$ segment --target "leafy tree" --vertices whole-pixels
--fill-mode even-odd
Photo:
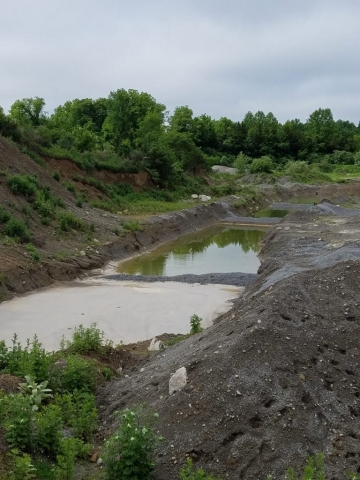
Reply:
[[[141,124],[149,112],[157,112],[164,116],[165,106],[156,102],[152,96],[144,92],[139,93],[137,90],[127,90],[121,89],[110,93],[108,101],[108,114],[103,125],[103,132],[106,140],[109,140],[114,146],[118,154],[127,154],[135,147],[137,134]]]
[[[336,133],[336,125],[333,119],[333,115],[331,109],[322,109],[320,108],[311,114],[305,125],[305,137],[308,150],[317,153],[331,153],[336,147],[337,140]]]
[[[194,124],[193,115],[193,111],[187,106],[181,106],[175,108],[173,115],[169,119],[169,126],[170,130],[174,130],[180,133],[187,133],[193,135],[193,128]]]
[[[16,100],[10,109],[10,117],[15,120],[20,124],[31,125],[35,127],[40,125],[46,118],[44,111],[45,103],[44,99],[39,97],[32,98],[25,98],[21,100]]]

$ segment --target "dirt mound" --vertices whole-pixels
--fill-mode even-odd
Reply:
[[[279,479],[288,467],[301,465],[311,453],[324,452],[328,478],[337,479],[346,478],[346,472],[360,470],[359,400],[360,396],[360,355],[358,341],[360,333],[360,260],[346,261],[342,256],[337,263],[314,267],[316,255],[315,243],[323,236],[319,249],[336,249],[335,241],[345,236],[341,233],[348,226],[348,237],[357,236],[353,220],[339,219],[339,225],[329,225],[323,220],[297,211],[269,234],[263,253],[264,266],[262,274],[240,302],[211,328],[156,356],[140,370],[105,386],[98,394],[103,419],[107,421],[103,434],[111,432],[109,419],[114,410],[145,401],[160,414],[158,430],[167,440],[159,451],[157,479],[177,478],[178,472],[187,457],[191,456],[198,464],[225,478],[264,479],[269,472]],[[170,396],[168,388],[170,375],[183,365],[187,369],[189,381],[186,388]],[[263,289],[268,276],[292,262],[296,270]]]

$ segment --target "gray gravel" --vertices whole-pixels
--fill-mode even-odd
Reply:
[[[243,224],[256,225],[260,225],[258,226],[265,225],[276,224],[280,222],[281,218],[273,217],[254,218],[252,217],[240,217],[238,216],[232,215],[227,217],[222,221],[224,222],[239,223]]]
[[[238,286],[246,286],[255,280],[258,276],[257,274],[253,274],[237,272],[233,272],[231,273],[211,273],[199,275],[192,274],[188,274],[172,276],[152,276],[138,275],[116,274],[103,276],[102,278],[117,281],[127,281],[146,282],[150,283],[157,282],[179,282],[192,284],[196,283],[204,285],[207,284],[216,284]]]

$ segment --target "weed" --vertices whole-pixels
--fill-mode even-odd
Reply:
[[[40,260],[40,255],[38,251],[35,246],[31,243],[30,243],[26,245],[26,249],[31,255],[34,262],[39,262]]]
[[[35,442],[36,448],[39,452],[55,456],[59,451],[60,440],[61,438],[62,420],[61,411],[58,405],[50,404],[42,408],[42,410],[36,413],[34,425],[35,427]]]
[[[11,394],[4,397],[1,401],[1,410],[7,412],[3,417],[3,423],[5,430],[5,437],[10,447],[26,451],[30,451],[33,445],[33,437],[32,433],[33,415],[34,414],[29,396],[24,396],[20,394]]]
[[[142,227],[137,220],[133,220],[129,221],[125,221],[123,224],[123,227],[124,229],[132,232],[141,231],[142,229]]]
[[[180,472],[179,472],[181,480],[220,480],[219,478],[207,473],[202,469],[195,469],[195,468],[191,459],[187,459],[186,465],[182,468]]]
[[[203,331],[203,329],[201,326],[202,319],[198,316],[195,314],[193,314],[190,318],[190,335],[193,335],[199,333]]]
[[[56,480],[75,480],[75,458],[79,456],[82,457],[86,457],[90,452],[91,446],[84,443],[77,439],[69,437],[71,438],[65,438],[60,441],[60,453],[57,458],[58,465],[55,470],[55,476]]]
[[[77,391],[74,391],[74,393],[61,395],[56,396],[55,403],[61,408],[64,424],[71,428],[74,436],[85,441],[90,441],[96,429],[98,416],[97,413],[94,395]]]
[[[53,177],[58,183],[60,180],[60,173],[57,169],[55,172],[54,170],[52,177],[53,175]]]
[[[83,224],[81,220],[76,217],[70,212],[63,212],[58,215],[59,226],[61,231],[70,231],[71,229],[76,230],[82,230],[83,228]]]
[[[30,375],[25,375],[26,383],[20,383],[19,388],[22,393],[29,394],[31,403],[33,406],[33,410],[37,411],[44,399],[48,398],[52,398],[51,389],[46,388],[49,381],[45,381],[37,385],[34,380]]]
[[[291,468],[288,469],[286,475],[287,480],[325,480],[324,463],[324,455],[320,453],[314,457],[310,456],[307,461],[307,463],[304,469],[303,475],[301,479],[295,475],[294,470]]]
[[[154,459],[154,451],[157,445],[162,438],[156,435],[152,428],[153,422],[159,415],[153,414],[144,415],[145,408],[143,405],[133,410],[124,410],[121,414],[117,413],[120,423],[119,427],[110,439],[106,442],[104,459],[106,480],[122,479],[123,480],[147,480],[152,478],[153,472],[155,466]]]
[[[13,461],[13,466],[11,476],[8,480],[31,480],[32,478],[36,478],[36,468],[34,468],[30,455],[26,454],[20,454],[19,449],[12,449],[10,453]]]

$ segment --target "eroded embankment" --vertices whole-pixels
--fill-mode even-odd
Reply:
[[[99,391],[98,397],[103,424],[101,436],[111,432],[111,414],[116,410],[144,401],[160,415],[158,430],[167,439],[159,450],[157,479],[177,478],[180,467],[188,456],[193,457],[196,463],[227,479],[262,479],[269,473],[280,479],[288,467],[302,465],[309,454],[324,451],[328,478],[346,479],[346,472],[359,469],[360,457],[359,417],[360,413],[360,359],[359,348],[360,320],[360,254],[358,218],[351,217],[325,216],[316,211],[292,213],[270,232],[261,254],[263,262],[260,278],[247,289],[243,299],[204,333],[193,337],[153,357],[141,371],[132,371],[129,376],[111,382]],[[184,366],[188,371],[188,383],[186,388],[169,397],[168,384],[171,373]]]

